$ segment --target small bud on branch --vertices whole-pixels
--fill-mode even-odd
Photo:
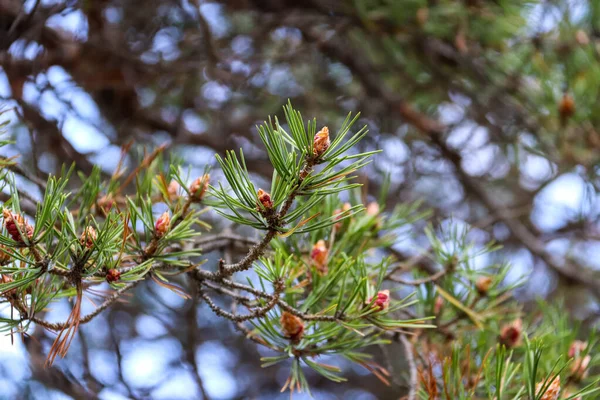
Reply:
[[[492,282],[493,281],[491,277],[483,276],[485,277],[479,277],[476,282],[475,285],[477,291],[481,296],[485,296],[488,292],[491,286]]]
[[[327,274],[328,270],[327,264],[328,258],[328,253],[329,253],[324,240],[319,240],[313,247],[311,251],[310,257],[314,266],[315,266],[318,272],[322,275]]]
[[[205,194],[208,189],[210,180],[210,174],[204,174],[203,176],[195,179],[192,183],[189,188],[191,198],[195,201],[201,201]]]
[[[24,217],[19,214],[14,214],[5,208],[3,211],[4,223],[5,227],[12,239],[20,243],[24,242],[23,241],[23,237],[20,235],[24,235],[28,239],[32,238],[34,229],[30,224],[26,222]]]
[[[109,282],[109,283],[118,281],[120,279],[121,273],[116,269],[109,269],[106,276],[106,281]]]
[[[504,326],[501,330],[499,341],[503,344],[508,348],[512,348],[519,345],[521,341],[522,333],[522,319],[516,319],[511,323]]]
[[[265,192],[263,189],[259,189],[257,193],[258,199],[260,203],[265,209],[269,210],[273,208],[273,202],[269,193]]]
[[[561,388],[560,381],[560,377],[556,376],[539,399],[542,400],[557,400],[560,393]],[[536,386],[536,396],[539,396],[546,382],[539,382]]]
[[[174,180],[172,180],[169,184],[167,188],[167,193],[170,201],[176,201],[179,196],[179,190],[180,186],[178,182]]]
[[[90,249],[93,247],[94,243],[97,239],[97,233],[94,227],[90,226],[87,226],[84,230],[80,237],[80,241],[81,245],[88,249]]]
[[[170,221],[171,223],[170,215],[168,211],[166,211],[156,220],[155,227],[155,232],[157,237],[163,237],[170,229]]]
[[[388,308],[390,303],[390,291],[388,290],[381,290],[383,291],[379,291],[375,297],[375,301],[372,306],[372,308],[378,311],[382,311]],[[373,300],[373,298],[369,298],[369,299],[366,304],[370,304]]]
[[[330,146],[330,142],[329,133],[328,127],[323,127],[320,131],[315,134],[313,144],[313,152],[316,157],[321,157],[327,150]]]
[[[304,324],[302,320],[298,317],[286,311],[284,311],[281,316],[280,321],[283,335],[287,338],[289,338],[292,342],[296,342],[300,341],[304,333]]]

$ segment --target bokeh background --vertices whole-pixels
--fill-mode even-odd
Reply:
[[[17,156],[28,173],[16,178],[34,203],[41,195],[32,181],[73,162],[86,173],[97,163],[108,177],[115,169],[124,145],[134,142],[126,163],[134,166],[143,146],[167,145],[167,152],[190,166],[190,176],[199,176],[207,165],[214,167],[213,180],[221,178],[213,154],[242,147],[254,179],[265,183],[271,170],[254,126],[270,115],[282,118],[282,107],[289,99],[304,115],[336,130],[348,112],[362,112],[359,125],[368,125],[370,132],[357,150],[382,149],[358,178],[364,185],[364,201],[372,200],[387,175],[391,178],[386,207],[421,200],[433,213],[429,221],[436,230],[457,226],[471,228],[470,238],[477,246],[496,239],[504,248],[475,262],[509,261],[513,266],[507,280],[526,279],[517,295],[526,307],[534,308],[536,297],[565,302],[566,310],[588,328],[598,323],[600,290],[600,226],[599,219],[600,159],[600,3],[593,0],[364,0],[344,1],[240,0],[211,2],[188,0],[98,0],[92,1],[0,0],[0,99],[14,144],[2,149],[4,156]],[[0,398],[272,399],[290,397],[278,392],[288,375],[286,370],[261,369],[259,359],[265,352],[203,306],[150,283],[140,286],[131,297],[81,328],[68,357],[46,370],[42,366],[53,336],[36,327],[27,338],[0,336]],[[387,388],[360,367],[344,366],[349,382],[339,385],[309,374],[315,399],[361,399],[398,398],[406,392],[401,371],[395,371],[394,386]],[[395,256],[428,265],[427,244],[421,221],[400,233]],[[66,302],[55,305],[45,318],[63,321],[71,308]],[[251,236],[207,213],[215,233],[227,230]],[[401,349],[391,349],[387,358],[402,359]],[[208,254],[209,265],[222,255],[217,251]],[[89,301],[83,313],[94,307]]]

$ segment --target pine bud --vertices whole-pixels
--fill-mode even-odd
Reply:
[[[540,400],[557,400],[560,393],[561,388],[560,383],[560,377],[556,375],[556,377],[550,384],[542,395],[542,390],[546,383],[544,382],[539,382],[536,386],[536,397],[541,394]]]
[[[193,181],[189,188],[190,194],[193,200],[197,201],[201,201],[205,194],[208,189],[210,180],[210,174],[204,174],[203,176],[198,178]]]
[[[325,275],[328,271],[327,263],[328,255],[328,250],[324,240],[319,240],[313,247],[311,251],[310,257],[314,266],[315,266],[317,270],[321,275]]]
[[[378,215],[380,211],[380,208],[378,203],[376,202],[372,202],[368,204],[366,208],[366,214],[373,217]]]
[[[323,127],[320,131],[315,134],[313,144],[313,152],[316,157],[322,156],[329,147],[330,143],[329,132],[328,127]]]
[[[170,229],[170,222],[171,222],[169,213],[170,212],[166,211],[156,220],[155,225],[155,232],[157,237],[161,237],[165,235]]]
[[[439,315],[442,309],[444,303],[444,299],[440,296],[437,296],[434,303],[434,310],[433,310],[435,315]]]
[[[167,192],[169,200],[174,201],[179,197],[179,190],[180,186],[177,181],[173,180],[172,179],[167,188]]]
[[[33,228],[30,224],[26,222],[23,216],[19,214],[12,214],[9,210],[5,209],[3,211],[4,223],[5,227],[12,239],[20,243],[24,242],[21,233],[29,239],[31,239],[33,235]]]
[[[491,286],[492,282],[493,281],[491,277],[485,276],[483,276],[478,278],[475,284],[477,291],[481,296],[485,296],[488,292]]]
[[[109,282],[109,283],[118,281],[120,279],[121,273],[116,269],[109,269],[106,276],[106,281]]]
[[[501,330],[500,337],[499,339],[501,344],[503,344],[508,348],[512,348],[519,345],[521,341],[522,333],[522,321],[520,318],[515,320],[511,323],[504,326]]]
[[[288,338],[293,342],[298,342],[302,337],[304,333],[304,324],[302,320],[298,317],[286,311],[284,311],[281,316],[280,321],[283,335]]]
[[[574,115],[575,111],[575,102],[573,97],[569,94],[565,93],[560,101],[558,110],[562,121],[564,121]]]
[[[576,33],[575,37],[578,44],[582,46],[588,45],[590,42],[589,36],[588,36],[586,32],[582,30],[578,30]]]
[[[334,226],[336,230],[340,230],[342,227],[342,221],[339,220],[343,217],[340,215],[351,209],[351,207],[350,203],[344,203],[342,207],[342,209],[335,209],[333,213],[334,219],[335,221],[339,221],[334,224]]]
[[[105,213],[109,213],[115,203],[111,196],[109,195],[105,195],[100,197],[97,201],[97,207]]]
[[[378,311],[382,311],[388,308],[390,303],[390,294],[389,290],[383,290],[378,292],[375,298],[375,300],[372,306],[373,309],[377,309]],[[371,304],[373,300],[373,298],[369,298],[367,304]]]
[[[93,247],[94,243],[97,239],[97,233],[93,226],[87,226],[84,230],[84,231],[81,235],[79,240],[82,246],[83,246],[88,249],[90,249]]]
[[[587,377],[589,372],[588,368],[591,361],[591,355],[587,355],[583,357],[576,357],[573,363],[570,368],[571,376],[575,382],[579,382]]]
[[[568,355],[570,358],[579,357],[579,356],[587,347],[587,342],[582,341],[578,340],[574,340],[569,349]]]
[[[273,202],[269,193],[265,192],[263,189],[259,189],[257,193],[258,199],[259,201],[265,209],[269,210],[273,208]]]

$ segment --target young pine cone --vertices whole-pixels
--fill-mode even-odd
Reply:
[[[97,233],[93,226],[87,226],[84,231],[80,237],[80,241],[81,245],[88,249],[90,249],[93,247],[94,243],[97,239]]]
[[[296,342],[300,341],[304,333],[304,324],[302,320],[298,317],[288,312],[284,311],[281,316],[280,321],[283,335],[287,338],[289,338],[292,342]]]
[[[557,400],[560,393],[561,387],[560,382],[560,378],[558,375],[550,384],[546,389],[542,396],[541,396],[540,400]],[[539,382],[536,386],[536,395],[540,394],[542,389],[545,385],[545,382]]]
[[[29,239],[33,238],[33,234],[34,228],[28,223],[27,223],[22,215],[11,213],[9,210],[5,209],[3,211],[4,223],[5,227],[12,239],[20,243],[24,242],[23,241],[23,237],[21,235],[25,236]]]
[[[189,188],[191,198],[195,201],[201,201],[208,189],[210,180],[210,174],[206,174],[200,177],[193,181]]]
[[[330,146],[330,142],[329,133],[328,127],[323,127],[319,132],[315,134],[313,144],[313,152],[316,157],[321,157]]]

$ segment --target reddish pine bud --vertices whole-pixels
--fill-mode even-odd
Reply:
[[[522,333],[522,319],[516,319],[511,323],[504,326],[501,330],[500,337],[499,339],[501,344],[504,344],[508,348],[512,348],[519,345],[521,341]]]
[[[575,102],[573,97],[569,94],[565,93],[560,101],[558,110],[561,118],[563,121],[569,118],[574,115],[575,111]]]
[[[433,310],[435,315],[439,315],[442,309],[444,302],[443,298],[441,296],[437,296],[434,303],[434,310]]]
[[[327,264],[328,254],[328,250],[324,240],[319,240],[313,247],[311,251],[310,257],[314,266],[315,266],[317,270],[321,275],[325,275],[328,271]]]
[[[109,282],[109,283],[118,281],[120,279],[121,273],[116,269],[109,269],[106,276],[106,281]]]
[[[156,220],[155,225],[155,232],[157,237],[161,237],[165,235],[170,229],[170,222],[171,222],[169,213],[170,212],[166,211]]]
[[[177,181],[173,180],[169,183],[169,184],[167,188],[167,192],[169,200],[172,201],[176,201],[179,196],[179,190],[180,186]]]
[[[190,194],[193,200],[197,201],[201,201],[205,194],[208,189],[210,180],[210,174],[206,174],[200,177],[193,181],[189,188]]]
[[[588,36],[586,32],[582,30],[578,30],[576,33],[575,37],[578,44],[582,46],[588,45],[590,42],[589,36]]]
[[[4,223],[9,235],[16,241],[20,243],[24,242],[21,234],[29,239],[31,239],[33,235],[33,227],[27,223],[22,215],[11,213],[9,210],[5,209],[3,211]]]
[[[382,311],[388,308],[390,303],[390,294],[389,290],[381,290],[383,291],[379,291],[375,297],[375,300],[372,306],[372,308],[377,310],[378,311]],[[373,298],[369,298],[367,304],[371,304],[373,300]]]
[[[0,246],[0,265],[5,265],[11,262],[13,260],[12,259],[11,255],[7,252],[7,248],[5,246],[1,245]]]
[[[304,324],[302,320],[298,317],[286,311],[284,311],[281,316],[280,322],[282,328],[282,332],[285,337],[289,339],[293,342],[298,342],[302,337],[304,333]]]
[[[539,382],[536,386],[536,397],[541,394],[540,400],[557,400],[560,393],[561,388],[560,383],[560,377],[556,376],[554,379],[542,394],[542,389],[542,388],[546,386],[546,382]]]
[[[481,296],[485,296],[488,292],[491,286],[492,282],[492,277],[483,276],[478,278],[475,284],[475,286],[478,292]]]
[[[329,132],[328,127],[323,127],[320,131],[315,134],[313,144],[313,152],[316,157],[322,156],[329,147],[330,143]]]
[[[578,340],[574,340],[569,349],[568,355],[570,358],[577,357],[587,348],[587,342],[582,341]]]
[[[261,189],[259,189],[257,193],[258,199],[260,203],[264,208],[268,210],[273,208],[273,202],[271,198],[270,194]]]
[[[580,382],[588,376],[589,370],[588,368],[591,361],[591,355],[587,355],[583,357],[576,357],[573,363],[570,368],[571,376],[575,382]]]
[[[342,207],[342,209],[337,209],[333,211],[334,219],[335,221],[339,221],[334,224],[334,226],[336,230],[340,230],[342,227],[342,221],[339,220],[343,217],[340,215],[351,209],[351,207],[350,203],[344,203]]]
[[[97,207],[105,213],[108,214],[112,208],[115,204],[115,202],[112,198],[110,194],[109,195],[105,195],[100,197],[97,201]]]
[[[376,202],[372,202],[368,204],[366,208],[366,214],[373,217],[378,215],[380,211],[380,208],[378,203]]]
[[[97,239],[97,233],[93,226],[87,226],[84,230],[79,239],[82,246],[87,247],[85,248],[90,249],[93,247],[94,243]]]

